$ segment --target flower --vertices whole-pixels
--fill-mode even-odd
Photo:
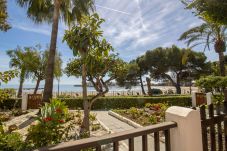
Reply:
[[[58,120],[59,123],[64,123],[64,120]]]
[[[51,117],[47,117],[42,120],[45,122],[47,122],[52,120],[52,118]]]
[[[57,108],[56,111],[58,113],[62,113],[62,110],[59,108]]]

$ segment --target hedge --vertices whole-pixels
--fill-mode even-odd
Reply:
[[[15,107],[16,108],[20,108],[21,106],[22,99],[21,101],[21,99],[17,99],[12,98],[2,101],[0,101],[0,109],[10,109],[10,110],[14,108]]]
[[[98,110],[99,109],[127,109],[133,107],[145,107],[143,106],[147,103],[165,103],[169,105],[170,106],[179,106],[188,107],[192,106],[191,96],[162,96],[160,97],[104,97],[100,98],[93,104],[92,109]],[[60,100],[65,101],[67,106],[72,109],[79,108],[83,108],[83,102],[82,98],[66,98]]]

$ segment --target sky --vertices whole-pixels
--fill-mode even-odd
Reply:
[[[193,15],[189,10],[185,10],[183,4],[178,0],[96,0],[95,4],[97,13],[106,20],[102,27],[104,32],[104,36],[112,45],[121,58],[127,61],[134,59],[148,51],[157,47],[167,47],[174,44],[180,47],[186,47],[185,43],[178,41],[179,36],[185,31],[195,26],[199,25],[203,22]],[[8,0],[9,23],[11,24],[12,28],[7,32],[0,32],[0,71],[9,70],[9,58],[6,54],[6,50],[14,49],[18,46],[24,47],[25,46],[34,46],[37,44],[41,44],[44,48],[50,43],[51,24],[44,23],[42,24],[35,24],[27,17],[25,9],[18,6],[15,2],[15,0]],[[57,45],[58,49],[62,55],[63,63],[63,68],[65,67],[70,58],[74,58],[72,52],[68,47],[66,43],[62,43],[64,32],[67,27],[60,21],[59,29],[59,33]],[[68,77],[64,75],[61,79],[61,84],[76,84],[80,83],[80,80],[72,77]],[[218,60],[217,54],[213,51],[204,51],[209,60]],[[7,84],[19,84],[17,77]],[[24,84],[34,84],[35,81],[30,80],[26,80]],[[195,47],[194,50],[199,51],[203,51],[203,47]]]

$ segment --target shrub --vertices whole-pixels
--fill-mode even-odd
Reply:
[[[97,101],[93,104],[92,109],[128,109],[132,107],[136,107],[141,108],[147,103],[163,103],[168,105],[169,106],[179,106],[188,107],[192,105],[191,102],[191,97],[189,96],[158,96],[154,97],[104,97],[97,99]],[[83,108],[83,102],[82,98],[77,98],[73,99],[62,99],[60,100],[64,101],[69,108]]]
[[[164,93],[159,89],[152,89],[152,94],[155,95],[159,95]]]
[[[28,133],[27,138],[26,137],[27,142],[31,143],[32,147],[35,148],[46,146],[59,143],[64,140],[67,139],[69,131],[73,128],[74,123],[70,123],[69,125],[65,126],[64,124],[67,120],[69,116],[68,110],[64,102],[62,102],[58,100],[52,100],[50,104],[46,103],[41,109],[41,114],[38,118],[39,123],[37,125],[33,125],[28,129]]]
[[[21,101],[21,99],[17,99],[10,98],[6,99],[2,101],[0,101],[0,109],[9,109],[10,110],[14,108],[20,108],[21,106],[22,99]]]
[[[0,113],[0,122],[5,122],[9,120],[10,120],[10,115],[9,115],[5,113]]]
[[[27,148],[26,144],[23,142],[22,137],[19,133],[13,132],[5,132],[3,128],[3,126],[0,120],[0,150],[5,151],[21,151],[25,149],[26,148]]]

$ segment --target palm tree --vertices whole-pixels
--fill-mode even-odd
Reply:
[[[57,41],[59,20],[61,19],[70,26],[71,23],[75,21],[80,21],[82,15],[85,14],[89,14],[89,11],[94,9],[93,8],[94,4],[94,0],[17,0],[18,4],[22,7],[28,8],[27,9],[27,11],[28,17],[35,21],[36,23],[47,22],[49,23],[52,22],[52,28],[50,44],[49,55],[46,71],[46,78],[43,97],[43,101],[45,102],[49,102],[51,100],[49,100],[52,96],[53,86],[55,59]]]
[[[29,78],[31,73],[29,72],[28,68],[28,62],[30,62],[32,57],[33,59],[34,57],[34,52],[28,47],[23,49],[26,49],[24,50],[23,50],[19,47],[14,50],[11,50],[7,51],[7,53],[11,59],[10,62],[10,67],[12,67],[20,70],[20,75],[19,73],[20,82],[17,97],[21,97],[22,94],[23,84],[26,78]]]
[[[34,90],[34,94],[38,93],[37,92],[41,81],[45,79],[46,75],[45,70],[47,65],[49,52],[48,50],[42,52],[40,51],[34,51],[36,52],[36,56],[34,57],[32,62],[29,62],[29,69],[28,69],[32,74],[34,78],[35,81],[36,79],[36,85]],[[57,78],[61,76],[62,75],[62,71],[61,67],[62,65],[62,61],[60,55],[60,53],[57,53],[56,57],[55,55],[55,60],[54,75]],[[41,48],[40,46],[39,48]]]
[[[205,45],[204,50],[209,49],[210,51],[210,45],[213,45],[214,47],[215,52],[218,53],[219,57],[219,62],[220,74],[221,76],[225,76],[225,64],[224,53],[226,50],[226,42],[227,34],[226,32],[227,26],[224,26],[213,23],[207,22],[199,26],[193,28],[187,31],[180,36],[179,40],[186,40],[187,45],[193,47],[199,45]]]

